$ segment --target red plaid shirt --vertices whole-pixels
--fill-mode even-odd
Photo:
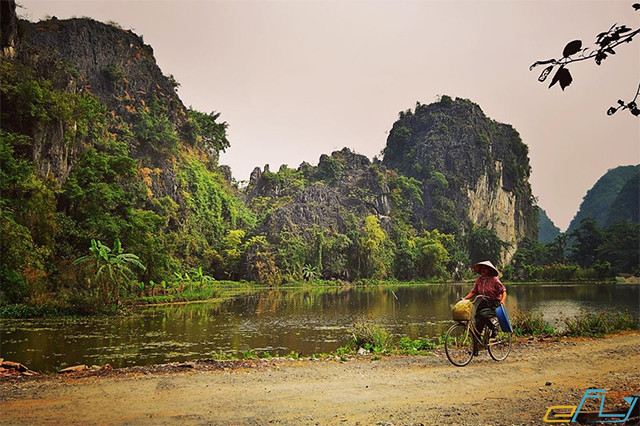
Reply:
[[[495,300],[499,300],[502,293],[506,291],[506,288],[497,277],[481,277],[483,276],[477,278],[471,291],[474,295],[483,295]]]

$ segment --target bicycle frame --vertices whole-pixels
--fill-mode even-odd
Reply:
[[[491,327],[486,327],[481,333],[477,328],[475,322],[475,315],[477,308],[478,302],[487,296],[476,296],[473,300],[472,318],[468,320],[458,320],[450,327],[445,336],[445,352],[450,362],[459,367],[466,366],[478,352],[480,348],[488,350],[490,356],[496,361],[502,361],[507,357],[511,350],[511,333],[499,332],[496,339],[491,340]]]
[[[472,319],[468,320],[457,321],[457,323],[465,325],[468,333],[470,333],[473,338],[475,346],[478,345],[478,349],[481,347],[486,349],[487,344],[482,337],[487,333],[485,328],[483,335],[478,331],[475,325],[475,321]]]

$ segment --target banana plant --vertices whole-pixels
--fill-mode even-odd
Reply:
[[[152,297],[155,296],[155,291],[156,283],[152,280],[149,281],[149,286],[151,289],[151,295]]]
[[[203,271],[202,267],[199,267],[198,270],[194,270],[192,274],[193,276],[193,280],[197,282],[198,282],[200,289],[202,289],[204,285],[205,282],[214,281],[214,278],[210,276],[203,273]]]
[[[318,274],[319,275],[317,267],[314,267],[309,264],[307,264],[302,268],[302,272],[303,278],[307,281],[311,281],[317,278]]]
[[[94,281],[98,286],[99,291],[108,302],[114,301],[119,302],[121,289],[136,275],[131,268],[134,267],[143,271],[147,269],[139,260],[138,256],[134,254],[124,252],[119,238],[115,238],[113,250],[99,240],[92,239],[88,254],[77,259],[74,264],[81,265],[85,265],[93,274]]]

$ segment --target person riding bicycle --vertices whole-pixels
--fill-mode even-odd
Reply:
[[[505,303],[507,294],[506,288],[501,282],[498,277],[499,273],[495,266],[489,261],[482,261],[473,265],[473,270],[480,275],[476,280],[471,291],[464,299],[471,299],[479,295],[486,296],[486,298],[482,298],[476,309],[475,322],[477,330],[481,334],[485,326],[488,326],[491,331],[491,336],[495,337],[498,331],[491,319],[496,317],[496,308]]]

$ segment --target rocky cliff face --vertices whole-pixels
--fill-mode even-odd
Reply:
[[[466,190],[469,202],[468,219],[473,224],[485,227],[494,231],[499,238],[511,245],[505,252],[505,258],[511,259],[517,246],[517,242],[521,240],[524,235],[518,228],[518,223],[522,221],[522,213],[516,210],[516,196],[503,188],[502,166],[501,162],[496,162],[494,170],[499,177],[495,185],[490,185],[488,174],[482,174],[476,183],[475,187],[467,187]]]
[[[317,166],[304,163],[295,171],[282,166],[277,174],[271,172],[268,165],[263,170],[256,168],[252,173],[247,191],[248,203],[254,205],[261,201],[267,200],[271,207],[269,213],[262,226],[262,232],[273,238],[280,232],[287,231],[304,234],[318,226],[330,232],[342,233],[346,232],[345,220],[351,213],[359,218],[372,214],[384,219],[391,214],[392,206],[385,168],[379,164],[372,163],[367,157],[352,152],[347,147],[330,155],[322,155]]]
[[[107,107],[108,113],[120,123],[110,130],[119,136],[120,140],[126,140],[127,132],[140,124],[140,113],[151,115],[161,115],[176,137],[187,131],[187,111],[175,91],[175,81],[163,75],[154,58],[152,48],[144,43],[142,38],[130,31],[88,19],[59,20],[55,19],[36,23],[20,20],[15,21],[19,35],[5,41],[3,23],[3,50],[13,52],[17,61],[38,73],[34,77],[50,81],[53,89],[78,95],[91,94]],[[40,176],[51,175],[62,184],[66,181],[84,145],[84,140],[75,136],[77,125],[73,118],[69,120],[40,121],[26,129],[32,140],[32,158]],[[157,155],[143,140],[132,138],[128,143],[132,156],[146,165],[163,172],[152,177],[155,195],[177,197],[175,171],[166,155]]]
[[[417,105],[415,110],[401,113],[388,138],[383,164],[407,176],[413,177],[422,183],[424,205],[414,212],[414,221],[428,228],[438,228],[446,232],[464,234],[473,226],[480,226],[491,230],[508,245],[503,251],[502,262],[510,260],[523,237],[535,238],[537,230],[537,217],[528,180],[530,172],[527,146],[522,143],[518,134],[511,126],[495,122],[484,115],[480,107],[470,101],[443,96],[441,101],[430,105]]]
[[[2,58],[13,58],[15,54],[15,50],[18,40],[18,20],[16,14],[16,5],[15,1],[2,1],[0,4],[0,27],[2,31],[0,35],[0,44],[2,51]]]
[[[164,76],[156,63],[151,46],[144,44],[143,39],[131,31],[86,18],[80,19],[59,20],[55,19],[33,23],[26,21],[20,21],[23,45],[20,52],[24,60],[35,64],[44,76],[61,89],[92,93],[117,114],[126,117],[131,115],[133,108],[138,108],[149,103],[154,95],[163,100],[173,121],[178,125],[182,124],[186,118],[184,106],[175,92],[175,86],[170,77]],[[49,67],[37,66],[47,62],[58,66]]]

